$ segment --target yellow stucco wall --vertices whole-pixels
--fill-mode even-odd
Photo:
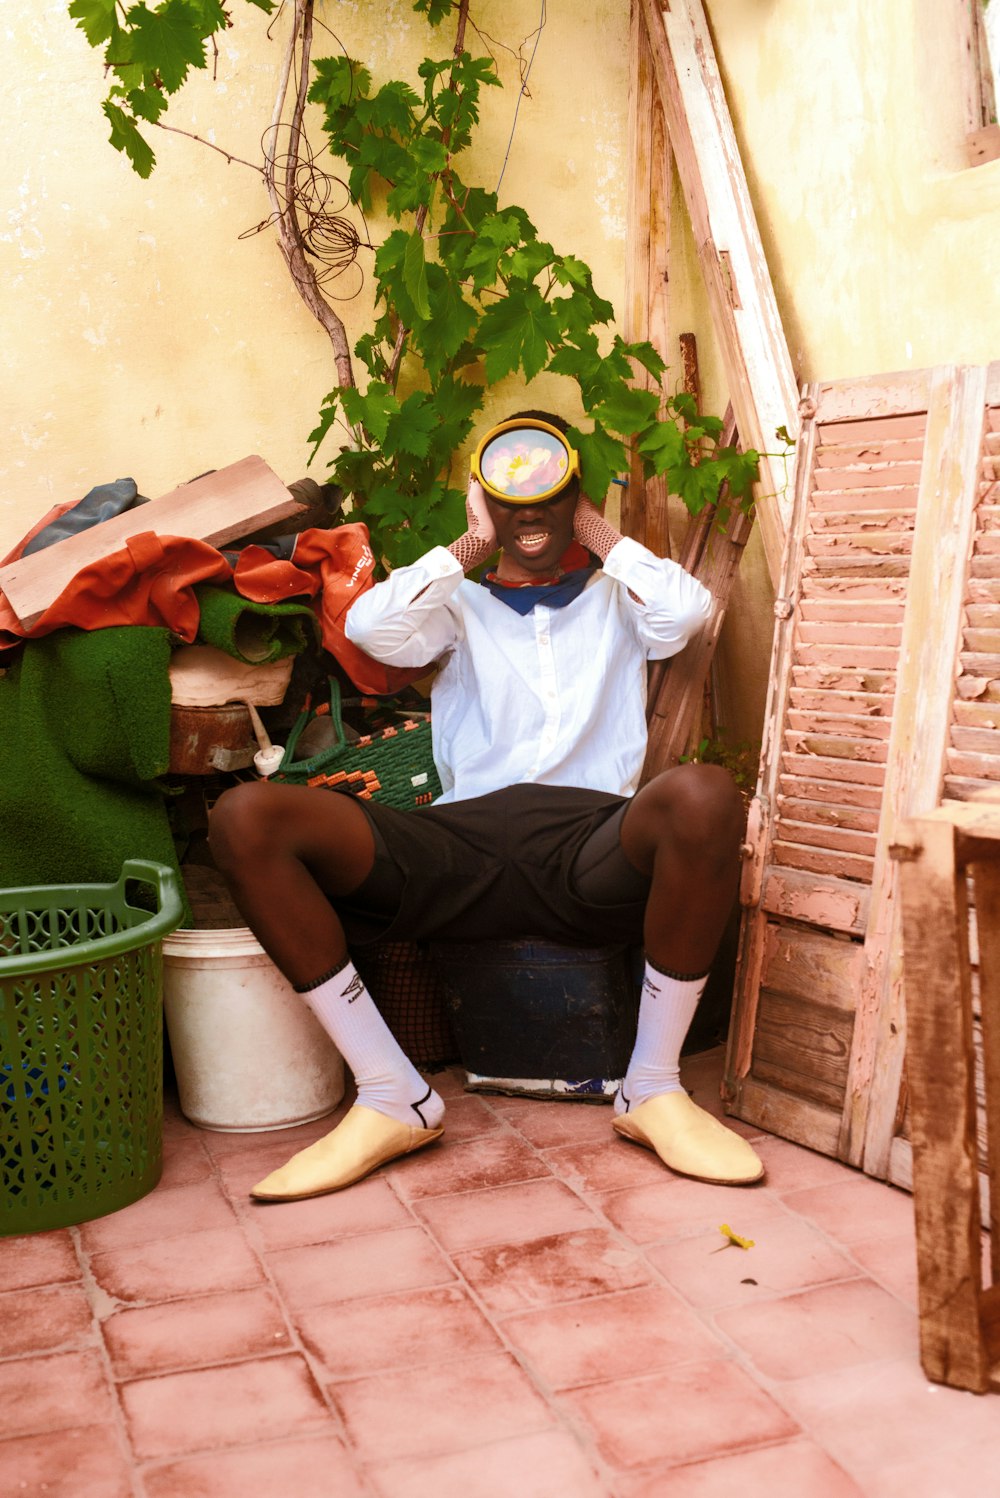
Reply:
[[[307,471],[308,435],[335,376],[328,341],[297,298],[271,233],[240,241],[238,236],[270,213],[262,183],[252,171],[186,139],[151,130],[159,165],[145,183],[107,143],[100,59],[66,15],[68,1],[37,6],[1,1],[6,65],[0,98],[3,200],[0,237],[5,333],[0,361],[0,556],[55,502],[80,498],[92,484],[129,474],[152,497],[201,472],[258,451],[286,481],[323,473],[322,454]],[[589,260],[601,294],[620,304],[624,267],[628,8],[615,0],[585,5],[549,4],[504,174],[501,200],[522,204],[544,238]],[[217,82],[200,73],[174,99],[167,119],[250,161],[258,161],[260,137],[271,117],[276,70],[288,24],[287,10],[271,26],[260,11],[233,0],[234,27],[221,40]],[[541,10],[539,0],[478,0],[473,15],[496,56],[505,88],[486,90],[475,180],[494,188],[500,175],[517,105],[518,49],[529,59]],[[406,0],[325,1],[317,16],[380,80],[415,75],[429,29]],[[341,304],[352,342],[369,324],[371,276],[359,297]],[[538,380],[531,399],[566,401],[567,382]],[[439,56],[451,51],[455,30],[446,22],[438,31]],[[317,27],[314,56],[338,50]],[[495,400],[501,411],[512,391],[500,389]]]
[[[0,356],[0,554],[54,502],[81,496],[91,484],[130,473],[148,496],[251,452],[260,452],[288,482],[306,473],[307,435],[334,374],[327,341],[297,299],[271,235],[237,238],[269,212],[261,183],[252,172],[182,138],[153,132],[160,165],[144,184],[106,143],[101,68],[60,2],[36,6],[0,0],[6,63],[0,99],[3,199],[0,238],[5,331]],[[1000,354],[1000,161],[969,170],[964,163],[966,69],[954,32],[960,0],[883,0],[879,5],[844,5],[841,0],[707,0],[707,8],[796,371],[800,378],[837,378],[951,361],[984,362]],[[623,307],[627,174],[628,0],[551,0],[513,142],[501,198],[524,205],[543,236],[589,260],[602,294]],[[169,119],[252,161],[271,112],[274,73],[288,16],[273,23],[234,0],[235,26],[221,42],[217,82],[202,74],[174,101]],[[771,624],[770,593],[759,552],[750,549],[725,635],[720,667],[727,723],[739,737],[752,734],[762,712]],[[531,53],[540,0],[474,0],[473,15],[492,42],[506,88],[486,93],[477,177],[492,187],[500,173],[516,106],[517,64],[505,46]],[[422,49],[425,26],[405,0],[325,0],[320,19],[382,79],[408,70]],[[696,261],[679,200],[673,223],[672,305],[677,331],[697,332],[706,406],[721,411],[727,398]],[[365,293],[342,308],[353,337],[365,326],[369,304]],[[564,383],[536,381],[532,402],[566,401]],[[491,409],[508,409],[511,390],[500,390]],[[663,353],[676,366],[676,343]]]
[[[984,363],[1000,357],[1000,161],[967,168],[965,144],[969,64],[960,44],[959,13],[966,0],[883,0],[879,5],[844,5],[841,0],[706,0],[717,53],[795,371],[800,381],[842,378],[949,363]],[[766,699],[772,594],[759,547],[751,546],[742,568],[717,660],[721,712],[736,737],[751,737]],[[710,401],[725,399],[710,373],[707,385]]]

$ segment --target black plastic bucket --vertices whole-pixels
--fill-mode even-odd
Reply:
[[[431,944],[431,960],[449,1013],[459,1054],[470,1089],[609,1101],[624,1074],[634,1043],[642,969],[641,950],[622,946],[575,948],[538,940]]]

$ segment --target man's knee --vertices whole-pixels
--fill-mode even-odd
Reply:
[[[742,839],[746,814],[743,799],[731,775],[720,766],[688,763],[662,773],[649,782],[635,798],[638,820],[658,837],[669,837],[674,844],[685,844],[714,856],[721,856],[737,850]]]
[[[268,804],[272,788],[265,781],[241,783],[225,791],[216,802],[209,816],[208,838],[209,846],[217,866],[222,870],[249,855],[255,840],[266,837],[270,818]]]

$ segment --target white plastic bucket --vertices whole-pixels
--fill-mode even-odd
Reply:
[[[213,930],[178,930],[164,938],[164,1008],[182,1113],[201,1128],[218,1131],[268,1131],[308,1122],[331,1112],[341,1100],[345,1088],[343,1059],[308,1007],[285,980],[247,928]]]

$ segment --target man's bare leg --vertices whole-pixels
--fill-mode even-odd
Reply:
[[[247,925],[329,1034],[353,1072],[359,1095],[356,1104],[337,1128],[252,1189],[260,1199],[285,1200],[320,1194],[351,1184],[384,1162],[440,1137],[444,1106],[440,1098],[422,1079],[388,1029],[348,955],[343,927],[331,902],[358,889],[374,868],[374,840],[366,814],[352,799],[335,793],[260,782],[238,786],[221,797],[211,817],[209,837],[212,854]]]
[[[679,1079],[680,1054],[736,896],[744,818],[742,802],[731,778],[720,767],[684,765],[658,776],[637,793],[621,823],[621,848],[631,863],[652,879],[643,927],[646,961],[636,1041],[623,1084],[615,1101],[615,1129],[624,1136],[653,1149],[673,1170],[702,1179],[739,1184],[759,1179],[764,1169],[749,1144],[691,1102]]]

